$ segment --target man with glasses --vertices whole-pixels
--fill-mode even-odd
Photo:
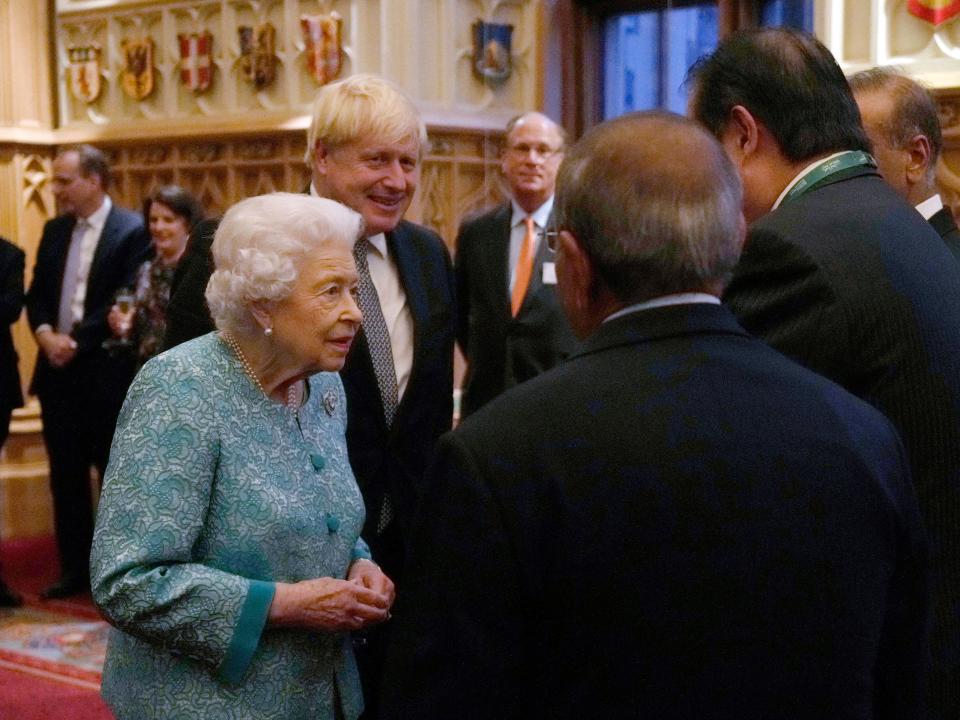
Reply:
[[[505,390],[552,367],[569,355],[577,343],[560,307],[556,293],[556,278],[553,254],[542,237],[550,225],[557,172],[563,156],[565,134],[561,127],[543,114],[531,111],[508,122],[501,168],[511,194],[510,201],[463,223],[458,234],[456,260],[458,303],[458,341],[468,363],[461,405],[461,416],[467,416]]]

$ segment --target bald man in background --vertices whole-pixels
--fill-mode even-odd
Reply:
[[[857,73],[849,80],[859,107],[864,127],[873,146],[873,153],[882,176],[903,197],[932,225],[955,256],[960,260],[960,234],[951,210],[943,204],[936,185],[935,168],[942,149],[942,134],[934,100],[926,88],[894,68],[877,67]]]
[[[554,256],[540,236],[550,227],[557,172],[563,157],[565,134],[561,127],[541,113],[529,112],[510,120],[500,167],[511,194],[511,200],[463,223],[458,234],[455,260],[458,302],[458,342],[468,362],[461,405],[461,417],[466,417],[504,391],[556,365],[573,351],[577,343],[557,299]]]

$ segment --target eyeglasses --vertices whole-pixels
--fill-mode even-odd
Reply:
[[[517,143],[519,144],[507,148],[507,152],[519,158],[526,158],[532,151],[535,155],[545,159],[549,159],[563,152],[563,148],[554,148],[544,144],[532,145],[525,143]]]
[[[557,251],[559,230],[555,229],[544,229],[540,231],[540,238],[544,241],[551,252],[556,253]]]

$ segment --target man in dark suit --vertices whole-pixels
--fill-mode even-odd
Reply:
[[[455,304],[453,270],[444,242],[430,230],[402,220],[419,182],[420,163],[427,140],[425,127],[412,101],[393,84],[371,75],[356,75],[320,89],[314,105],[306,159],[312,171],[311,193],[339,201],[363,215],[366,235],[355,252],[360,280],[358,302],[364,314],[363,327],[341,373],[348,401],[347,439],[351,465],[364,498],[367,517],[363,535],[384,571],[401,587],[406,539],[412,528],[412,515],[427,464],[437,440],[452,424],[453,347],[455,331]],[[172,296],[167,333],[178,339],[198,330],[212,329],[203,295],[210,272],[209,242],[215,228],[208,222],[195,233],[186,270]],[[367,703],[364,718],[375,718],[386,626],[378,627],[361,639],[357,652]]]
[[[936,165],[942,149],[942,134],[934,100],[927,89],[894,68],[878,67],[853,74],[850,81],[880,174],[903,197],[932,225],[955,256],[960,260],[960,233],[950,209],[944,205],[937,188],[935,175]]]
[[[139,214],[114,206],[108,194],[109,166],[103,153],[87,144],[62,151],[53,162],[53,189],[60,215],[46,223],[39,246],[33,278],[27,298],[28,319],[40,349],[31,389],[40,399],[44,437],[49,460],[56,535],[61,561],[61,578],[43,593],[48,598],[60,598],[81,592],[89,586],[88,566],[93,524],[89,469],[96,467],[102,479],[115,424],[131,369],[124,359],[110,357],[101,344],[111,335],[106,319],[118,289],[132,283],[136,269],[149,255],[149,241]]]
[[[783,357],[745,332],[718,299],[739,255],[743,232],[737,174],[717,144],[692,122],[671,114],[628,115],[597,127],[570,151],[560,171],[557,200],[557,270],[562,304],[585,347],[560,366],[503,394],[442,439],[419,514],[405,591],[399,598],[384,704],[390,719],[732,718],[916,718],[926,650],[925,558],[921,524],[902,446],[887,418],[838,386]]]
[[[870,146],[848,83],[828,50],[811,35],[785,29],[766,29],[732,35],[693,69],[692,113],[721,141],[743,178],[745,214],[750,227],[746,248],[724,298],[747,329],[802,364],[830,378],[881,410],[895,425],[906,447],[931,547],[933,595],[933,704],[940,718],[960,718],[960,328],[956,310],[960,305],[960,278],[956,261],[931,226],[880,177],[868,152]]]
[[[23,399],[18,368],[18,358],[13,342],[10,326],[17,321],[22,311],[24,295],[24,276],[25,256],[22,250],[4,238],[0,238],[0,451],[8,436],[12,410],[23,405]],[[0,606],[7,607],[20,605],[20,598],[8,588],[0,577]]]
[[[507,126],[501,168],[511,193],[511,200],[463,224],[458,234],[455,259],[458,301],[458,341],[467,361],[460,415],[465,417],[504,391],[558,364],[573,351],[577,343],[557,299],[554,257],[540,237],[550,224],[556,175],[563,155],[565,137],[561,128],[546,116],[533,112],[516,117]]]

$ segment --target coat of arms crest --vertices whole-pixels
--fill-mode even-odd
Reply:
[[[306,45],[307,68],[319,85],[324,85],[338,76],[342,68],[343,51],[341,46],[342,30],[342,19],[338,13],[334,12],[326,15],[301,16],[300,21]]]
[[[960,15],[960,1],[956,0],[908,0],[907,7],[909,13],[936,26],[941,25]]]
[[[276,62],[275,49],[275,27],[268,22],[253,26],[242,26],[238,28],[241,50],[241,69],[246,80],[251,83],[259,90],[272,83],[275,77],[275,66]]]
[[[182,83],[189,89],[195,93],[200,94],[208,90],[212,82],[213,74],[212,49],[213,45],[213,35],[208,32],[199,33],[178,34],[180,53],[180,74]]]
[[[71,46],[67,49],[69,61],[68,75],[71,94],[78,100],[89,104],[97,99],[101,91],[100,62],[102,51],[100,44],[93,44],[82,46]]]
[[[511,49],[513,26],[508,24],[488,23],[478,19],[472,26],[473,34],[473,64],[475,72],[489,84],[494,85],[504,82],[510,75],[512,71]]]
[[[154,42],[149,36],[136,39],[124,39],[121,44],[125,63],[120,75],[120,86],[126,94],[135,100],[142,100],[149,96],[154,90],[154,69],[153,65],[154,49]]]

